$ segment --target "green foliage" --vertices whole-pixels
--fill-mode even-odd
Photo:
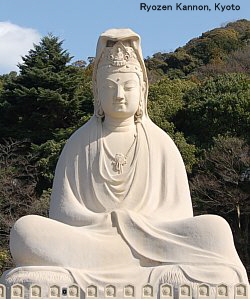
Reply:
[[[235,21],[237,22],[230,22],[224,27],[227,29],[232,29],[236,31],[239,34],[239,38],[244,44],[248,44],[250,39],[250,24],[249,20],[243,19],[239,20]]]
[[[232,52],[241,48],[249,43],[250,35],[249,36],[250,28],[250,21],[246,20],[239,20],[235,22],[227,24],[225,27],[217,28],[207,32],[203,33],[199,38],[195,38],[190,41],[183,47],[186,51],[188,53],[200,60],[204,65],[212,61],[216,61],[218,62],[222,59],[228,54]]]
[[[163,129],[165,129],[163,124],[162,126],[160,122],[165,120],[171,121],[178,111],[182,109],[184,105],[183,97],[186,92],[194,88],[196,85],[194,82],[186,80],[174,79],[176,80],[172,80],[165,78],[160,81],[156,83],[151,85],[149,91],[149,95],[148,108],[150,117]]]
[[[202,34],[200,38],[192,40],[184,47],[186,51],[194,57],[206,64],[212,60],[218,61],[224,57],[224,55],[229,53],[239,48],[239,42],[238,33],[232,29],[219,28]]]
[[[45,182],[47,182],[51,183],[53,179],[55,167],[57,161],[60,153],[63,147],[66,142],[67,141],[63,139],[58,142],[54,140],[49,140],[41,145],[35,145],[34,143],[32,148],[34,153],[38,156],[38,163],[40,178],[40,184],[42,184],[42,191],[44,187],[46,190]]]
[[[189,81],[185,81],[178,79],[172,80],[165,78],[157,83],[151,85],[149,91],[149,101],[148,106],[149,114],[152,120],[160,127],[171,136],[176,143],[182,155],[188,172],[191,172],[192,167],[196,160],[195,155],[196,150],[194,145],[188,144],[185,139],[183,134],[180,132],[176,132],[175,126],[172,120],[176,115],[178,111],[182,110],[184,104],[183,97],[186,92],[191,89],[195,87],[195,83]]]
[[[159,78],[162,73],[170,78],[184,78],[191,74],[196,74],[197,68],[202,67],[210,63],[211,64],[218,69],[232,52],[239,50],[248,45],[250,38],[250,21],[244,20],[240,20],[228,24],[224,27],[214,29],[210,31],[203,33],[200,37],[190,40],[186,45],[175,50],[175,52],[167,53],[155,53],[152,58],[148,58],[144,61],[149,70],[149,77],[153,83]],[[244,61],[248,61],[247,56]]]
[[[34,45],[34,49],[29,50],[29,54],[23,57],[23,63],[19,64],[19,68],[22,75],[28,74],[33,68],[42,70],[46,71],[49,67],[54,73],[58,73],[64,70],[67,63],[69,63],[72,58],[67,51],[62,49],[62,41],[59,41],[58,37],[56,37],[50,34],[44,37],[38,45]],[[39,83],[34,81],[35,84]]]
[[[21,139],[28,138],[32,142],[40,144],[52,138],[56,128],[66,128],[76,124],[80,118],[92,111],[91,94],[90,90],[91,86],[89,78],[84,76],[85,70],[76,66],[68,65],[71,58],[67,52],[62,49],[62,42],[56,37],[49,35],[41,40],[40,45],[35,45],[35,49],[28,52],[30,53],[23,58],[23,63],[19,65],[20,71],[20,75],[13,77],[9,77],[6,81],[0,99],[1,136],[5,137],[9,136]]]
[[[53,135],[53,139],[48,140],[44,143],[40,145],[32,144],[31,148],[33,153],[36,157],[36,160],[39,173],[39,177],[37,185],[37,190],[40,194],[44,190],[46,190],[52,186],[53,179],[54,177],[54,173],[59,155],[70,135],[90,119],[90,115],[86,115],[79,120],[75,126],[64,129],[65,128],[56,129]]]
[[[92,84],[91,77],[93,68],[91,64],[87,66],[83,63],[78,62],[73,65],[69,65],[71,58],[67,52],[62,48],[62,41],[52,35],[43,38],[39,44],[34,47],[23,59],[23,63],[19,64],[20,72],[18,76],[10,75],[6,76],[5,81],[0,99],[0,133],[1,137],[12,137],[21,140],[25,139],[30,142],[33,152],[36,156],[36,161],[39,168],[39,177],[37,187],[37,191],[41,192],[51,186],[54,171],[57,159],[61,149],[69,135],[78,127],[88,120],[93,112],[92,91]]]
[[[10,267],[14,266],[12,260],[9,250],[0,248],[0,273],[4,272],[4,271],[9,269]]]
[[[3,89],[3,87],[4,81],[2,77],[0,77],[0,94]]]
[[[229,133],[236,136],[242,136],[249,139],[250,123],[250,77],[242,74],[224,74],[206,80],[185,94],[185,109],[176,117],[178,118],[177,125],[178,129],[182,131],[194,142],[199,146],[206,146],[211,144],[213,137],[219,134],[224,134]]]
[[[175,132],[173,136],[172,137],[178,148],[182,156],[185,166],[187,173],[192,173],[192,169],[194,165],[197,161],[196,155],[197,153],[197,149],[195,145],[191,144],[188,143],[185,138],[183,133],[181,132]]]
[[[178,48],[175,52],[171,53],[158,53],[154,54],[152,58],[147,58],[145,61],[146,65],[149,70],[149,77],[153,84],[157,78],[160,79],[162,78],[162,75],[166,74],[168,78],[174,79],[181,78],[185,78],[188,74],[192,73],[195,69],[201,65],[201,63],[198,59],[187,53],[184,48]]]
[[[199,78],[203,79],[208,77],[215,76],[219,74],[234,73],[242,73],[250,75],[250,59],[249,61],[250,53],[250,45],[247,45],[240,49],[231,53],[224,58],[224,59],[220,61],[220,63],[213,61],[208,64],[197,69],[196,74]]]

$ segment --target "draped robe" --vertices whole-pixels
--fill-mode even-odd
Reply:
[[[225,220],[217,216],[212,215],[193,217],[192,207],[185,168],[180,153],[170,137],[147,118],[137,125],[137,132],[138,136],[135,147],[133,159],[127,171],[122,174],[112,174],[107,165],[109,161],[105,152],[101,120],[93,116],[91,120],[73,134],[65,146],[57,164],[50,207],[50,218],[66,224],[71,227],[80,232],[78,238],[83,238],[86,243],[83,255],[78,267],[67,267],[80,285],[85,285],[94,281],[100,283],[129,281],[132,272],[135,280],[152,282],[162,277],[174,267],[178,267],[183,273],[193,281],[200,281],[209,283],[230,282],[247,282],[246,273],[234,247],[231,230]]]

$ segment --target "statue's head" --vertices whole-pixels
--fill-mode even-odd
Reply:
[[[136,121],[141,121],[142,117],[147,115],[146,105],[148,85],[146,70],[141,52],[140,41],[140,37],[135,33],[129,29],[111,29],[102,34],[99,39],[97,47],[97,51],[93,75],[93,83],[95,107],[95,115],[100,118],[104,117],[108,115],[115,118],[126,118],[134,115]]]

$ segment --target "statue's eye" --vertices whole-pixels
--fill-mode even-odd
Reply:
[[[135,88],[135,86],[126,86],[125,85],[124,90],[129,91]]]
[[[114,89],[116,87],[114,85],[110,84],[109,84],[106,86],[110,89]]]
[[[131,81],[126,82],[124,86],[124,90],[127,91],[133,90],[133,89],[137,87],[137,83],[135,81],[129,80]]]

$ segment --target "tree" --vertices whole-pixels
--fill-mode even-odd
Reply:
[[[177,113],[179,111],[183,108],[184,104],[183,97],[186,92],[194,87],[195,83],[188,81],[181,81],[180,79],[172,80],[165,78],[157,83],[151,85],[149,91],[149,99],[148,106],[149,114],[152,120],[160,127],[166,132],[170,135],[177,145],[182,155],[188,172],[191,172],[192,167],[196,160],[195,155],[196,149],[194,145],[187,143],[184,136],[181,132],[177,132],[173,120]]]
[[[236,244],[241,256],[246,264],[249,264],[248,249],[249,251],[249,233],[250,223],[249,219],[250,211],[250,178],[245,175],[246,171],[250,171],[250,146],[242,139],[236,137],[222,136],[221,135],[214,139],[214,143],[213,147],[206,151],[204,157],[200,162],[196,174],[191,181],[191,185],[192,197],[195,204],[196,214],[202,214],[207,213],[218,214],[226,218],[230,224],[234,234]]]
[[[188,140],[194,143],[198,146],[206,147],[213,142],[211,140],[219,134],[224,134],[229,133],[236,136],[249,138],[250,124],[250,94],[249,92],[250,80],[248,76],[243,74],[225,74],[210,78],[209,78],[186,93],[184,99],[186,103],[183,110],[176,116],[176,123],[179,130],[184,132],[185,136],[188,136]]]
[[[209,77],[227,73],[242,73],[250,75],[250,64],[249,60],[250,52],[250,45],[248,45],[238,50],[231,53],[227,56],[219,63],[214,62],[214,61],[196,70],[196,74],[199,78],[203,79]]]
[[[184,47],[188,54],[190,54],[196,58],[200,60],[205,64],[209,63],[212,60],[220,61],[224,56],[232,51],[236,50],[240,47],[239,42],[238,33],[234,29],[216,28],[216,29],[203,33],[201,37],[197,39],[192,40]]]
[[[202,61],[203,65],[213,61],[218,63],[225,57],[232,52],[240,49],[245,46],[249,43],[250,35],[250,21],[244,19],[229,23],[225,26],[218,28],[213,29],[202,34],[200,37],[190,40],[183,48],[187,53]]]
[[[88,121],[93,113],[93,104],[92,100],[93,96],[92,91],[92,78],[93,64],[90,64],[85,67],[77,62],[79,68],[81,68],[82,76],[82,81],[80,86],[81,90],[81,95],[82,99],[80,107],[80,111],[83,113],[82,117],[69,127],[65,128],[56,128],[52,135],[53,135],[53,138],[48,140],[41,144],[32,144],[32,151],[36,154],[37,160],[37,164],[39,172],[39,180],[37,186],[37,191],[41,194],[45,190],[52,187],[53,177],[54,179],[54,173],[57,161],[60,153],[67,140],[73,132]]]
[[[9,139],[2,144],[0,144],[0,271],[6,270],[8,267],[13,266],[9,251],[9,237],[10,229],[14,223],[16,221],[22,216],[29,214],[36,214],[44,216],[48,216],[48,192],[44,192],[41,197],[37,196],[36,187],[38,180],[38,170],[36,165],[34,162],[35,158],[32,153],[22,153],[22,148],[26,152],[26,146],[25,142],[17,141]]]
[[[23,63],[19,64],[20,74],[16,76],[6,76],[2,92],[0,96],[0,136],[4,138],[11,137],[20,140],[26,140],[26,151],[34,151],[39,169],[39,177],[37,187],[37,191],[42,193],[44,189],[51,187],[53,175],[57,159],[61,149],[66,140],[73,131],[89,119],[93,112],[92,91],[92,85],[91,78],[93,66],[91,64],[87,65],[83,62],[76,62],[72,65],[68,64],[71,60],[69,53],[62,48],[62,41],[57,37],[50,35],[43,38],[39,44],[34,47],[23,59]]]
[[[68,52],[62,49],[62,41],[57,37],[50,35],[43,38],[39,44],[34,47],[23,59],[23,63],[19,65],[20,75],[8,78],[4,85],[0,100],[1,137],[12,137],[20,139],[28,138],[31,142],[39,144],[53,138],[53,134],[57,128],[67,128],[77,123],[82,117],[90,112],[82,109],[83,105],[86,109],[86,100],[88,108],[90,107],[91,98],[87,100],[84,93],[85,85],[89,85],[88,78],[84,78],[84,68],[77,67],[69,64],[71,58]]]
[[[250,36],[250,21],[246,19],[241,19],[234,22],[230,22],[226,24],[225,28],[233,29],[239,34],[239,38],[246,46],[249,42]]]
[[[0,94],[3,88],[4,80],[2,77],[2,76],[0,76]]]
[[[199,73],[204,69],[207,71],[218,71],[224,68],[224,64],[227,64],[227,60],[232,60],[229,56],[232,52],[240,51],[249,44],[250,36],[250,21],[244,19],[229,23],[223,27],[214,29],[203,33],[200,37],[190,40],[185,46],[177,48],[174,52],[164,53],[159,52],[154,54],[151,58],[147,57],[145,63],[148,69],[150,82],[154,83],[158,80],[160,80],[163,75],[172,79],[177,78],[185,78],[191,75],[197,75],[197,68]],[[209,65],[207,70],[206,65]]]

